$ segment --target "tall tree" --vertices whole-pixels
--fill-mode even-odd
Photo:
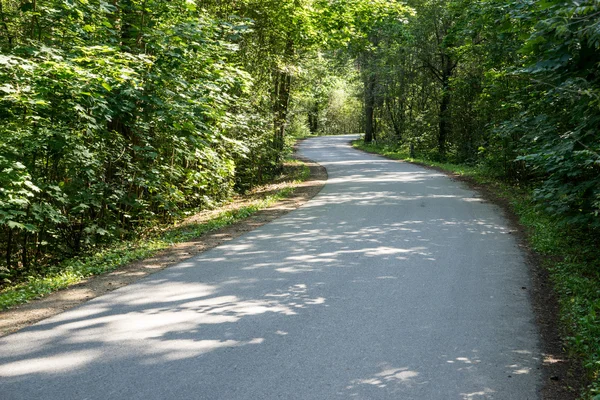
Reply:
[[[381,103],[381,97],[378,88],[380,82],[378,53],[380,52],[380,45],[385,38],[394,37],[401,38],[404,24],[407,17],[413,11],[403,3],[398,1],[372,0],[342,0],[331,3],[327,2],[321,3],[326,18],[322,18],[321,22],[330,36],[330,43],[334,46],[345,45],[349,56],[355,59],[361,72],[364,90],[364,109],[365,141],[370,142],[374,139],[376,126],[375,115],[376,104]]]

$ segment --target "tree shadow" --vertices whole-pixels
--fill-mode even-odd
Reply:
[[[346,138],[328,138],[326,147],[316,139],[303,141],[303,154],[327,166],[330,179],[318,197],[282,218],[194,258],[0,340],[0,393],[7,399],[127,398],[132,399],[196,398],[201,399],[442,398],[528,398],[503,396],[504,391],[536,392],[538,364],[537,335],[525,287],[529,284],[522,256],[504,221],[492,206],[481,201],[477,195],[439,173],[357,152],[348,147]]]

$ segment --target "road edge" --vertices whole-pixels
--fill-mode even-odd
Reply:
[[[152,274],[191,258],[262,226],[300,207],[318,194],[325,185],[328,178],[326,168],[312,160],[298,154],[298,146],[304,139],[300,139],[294,146],[293,158],[304,162],[310,171],[309,179],[293,185],[294,190],[291,195],[264,209],[258,211],[249,217],[225,227],[207,233],[190,241],[176,244],[149,258],[133,262],[111,272],[90,277],[77,284],[32,301],[0,312],[0,337],[14,333],[24,328],[73,308],[90,300],[117,289],[134,283]]]
[[[470,189],[480,194],[484,200],[499,207],[524,256],[533,288],[527,288],[530,301],[539,335],[540,347],[543,357],[540,361],[542,376],[540,399],[547,400],[575,400],[580,399],[579,390],[586,385],[583,380],[584,372],[582,366],[566,354],[560,332],[558,297],[554,291],[548,270],[543,265],[543,257],[534,251],[528,241],[527,229],[523,226],[508,200],[495,193],[491,186],[476,182],[473,178],[422,163],[390,158],[378,153],[368,151],[354,147],[350,141],[350,147],[358,151],[373,155],[389,160],[407,163],[444,174],[450,179],[464,183]]]

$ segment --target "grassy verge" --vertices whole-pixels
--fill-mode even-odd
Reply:
[[[285,186],[274,194],[250,201],[236,209],[219,212],[209,219],[200,223],[189,223],[164,229],[160,234],[151,235],[147,238],[121,242],[92,254],[67,260],[45,272],[43,276],[31,276],[24,282],[3,289],[0,293],[0,311],[29,301],[78,283],[86,278],[115,270],[131,262],[150,257],[174,244],[189,241],[211,231],[227,226],[244,219],[256,213],[291,195],[294,191],[293,186]],[[293,183],[304,181],[310,176],[309,168],[301,162],[295,161],[289,161],[296,166],[294,175],[286,178]]]
[[[374,144],[365,145],[360,139],[352,143],[355,148],[385,156],[392,159],[400,159],[438,168],[467,177],[480,184],[484,185],[496,195],[509,201],[513,211],[519,218],[521,223],[526,229],[528,242],[533,250],[541,256],[543,265],[549,272],[560,306],[560,328],[565,345],[570,356],[582,361],[590,385],[582,391],[582,398],[587,399],[600,400],[600,253],[598,237],[585,231],[584,227],[579,230],[567,227],[554,217],[539,210],[531,200],[531,193],[527,190],[498,180],[483,168],[453,164],[433,162],[422,158],[410,158],[408,152]]]

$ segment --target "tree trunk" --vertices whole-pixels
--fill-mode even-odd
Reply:
[[[120,32],[121,46],[128,51],[132,51],[136,47],[135,38],[136,35],[134,26],[135,22],[135,12],[133,4],[131,0],[121,0],[119,6],[120,4],[120,15],[121,21]]]
[[[37,13],[37,4],[36,0],[33,0],[31,3],[32,10],[33,12],[31,22],[31,39],[35,39],[35,31],[37,16],[36,11]]]
[[[6,33],[9,48],[13,48],[13,38],[11,33],[6,22],[6,18],[4,12],[2,1],[0,1],[0,17],[2,24],[3,27]]]
[[[21,256],[22,266],[24,270],[28,271],[29,267],[28,256],[27,252],[28,242],[28,238],[29,234],[26,232],[24,232],[23,237],[22,252]]]
[[[402,140],[402,132],[400,128],[399,124],[397,120],[394,116],[394,113],[391,105],[389,99],[386,102],[388,113],[390,117],[396,138],[400,143]]]
[[[8,234],[6,252],[6,261],[7,267],[10,271],[12,263],[12,247],[13,229],[9,228],[8,230]]]
[[[308,115],[308,117],[309,129],[312,134],[316,134],[318,132],[319,126],[318,122],[319,112],[319,105],[316,101]]]
[[[449,130],[450,126],[448,115],[448,111],[450,104],[450,99],[449,92],[447,87],[443,88],[442,97],[440,105],[439,125],[438,142],[438,151],[440,156],[444,157],[446,153],[446,143]]]
[[[375,104],[375,79],[374,75],[370,73],[367,78],[365,84],[365,105],[364,109],[365,113],[365,143],[369,143],[373,141],[375,134],[374,114]]]
[[[286,70],[277,70],[275,74],[273,100],[274,126],[274,148],[277,150],[283,150],[284,146],[284,137],[290,98],[292,77],[290,72]],[[291,58],[293,54],[293,42],[289,39],[286,49],[286,55]]]
[[[447,56],[443,61],[442,74],[441,78],[442,84],[442,96],[440,104],[439,122],[438,145],[438,149],[439,155],[443,158],[445,158],[447,149],[447,139],[451,129],[451,124],[449,112],[451,101],[450,85],[449,84],[454,67],[451,61]]]
[[[273,110],[274,112],[274,147],[278,150],[283,150],[284,144],[284,139],[290,95],[291,77],[289,73],[282,71],[276,72],[275,89]]]

